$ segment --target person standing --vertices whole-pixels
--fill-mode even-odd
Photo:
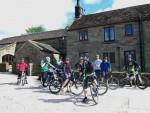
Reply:
[[[62,64],[62,70],[64,74],[65,78],[64,76],[65,80],[66,81],[64,81],[61,89],[63,93],[64,88],[67,86],[67,93],[69,91],[68,88],[68,83],[71,77],[71,66],[69,58],[66,58],[66,62],[65,60]]]
[[[94,69],[97,81],[99,81],[101,77],[100,78],[101,73],[101,69],[100,66],[102,62],[102,60],[101,60],[99,55],[96,55],[96,61],[95,59],[93,66],[94,64]]]
[[[103,76],[106,81],[108,77],[108,76],[111,71],[111,66],[110,62],[109,62],[107,57],[105,57],[102,62],[100,66],[102,75]]]

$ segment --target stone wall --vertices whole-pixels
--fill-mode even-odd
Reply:
[[[105,52],[115,52],[115,62],[112,66],[114,70],[118,70],[120,66],[121,70],[122,69],[124,65],[124,52],[126,51],[135,50],[136,52],[136,59],[139,64],[140,62],[140,54],[139,47],[140,49],[139,42],[139,31],[138,22],[130,22],[133,26],[134,31],[132,36],[129,37],[125,36],[125,31],[124,27],[126,23],[119,24],[113,25],[108,25],[110,26],[114,26],[115,28],[115,39],[117,39],[113,42],[104,42],[104,27],[108,27],[106,26],[102,26],[85,29],[76,30],[72,31],[68,31],[68,37],[69,37],[67,41],[67,56],[71,58],[73,66],[79,59],[79,53],[86,52],[88,52],[92,61],[95,59],[95,55],[99,53],[102,59],[102,54]],[[81,30],[88,30],[88,41],[79,41],[79,31],[83,31]],[[147,36],[150,32],[148,29],[146,32]],[[149,54],[148,50],[146,50],[147,57]],[[150,28],[148,25],[147,24],[147,28]],[[120,59],[119,56],[119,52],[120,54]],[[145,65],[148,66],[149,64]],[[147,23],[146,21],[145,24]],[[119,51],[118,49],[119,47]]]
[[[2,63],[2,57],[5,55],[9,54],[13,56],[14,56],[15,53],[16,43],[12,43],[14,44],[7,45],[3,48],[0,48],[0,63]]]
[[[146,66],[146,71],[150,72],[150,21],[146,21],[145,23],[144,21],[144,32],[145,46],[145,58],[146,62],[145,60]]]

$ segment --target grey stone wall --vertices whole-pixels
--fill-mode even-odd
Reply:
[[[144,21],[144,32],[145,46],[145,53],[146,67],[146,71],[150,72],[150,21],[146,21],[145,23]]]
[[[117,39],[113,42],[104,42],[104,27],[108,27],[106,26],[102,26],[85,29],[82,29],[84,30],[88,30],[88,41],[79,41],[79,31],[83,31],[82,30],[81,28],[80,30],[68,31],[68,37],[69,37],[67,41],[67,56],[71,58],[72,62],[72,66],[73,65],[79,60],[79,53],[86,52],[88,52],[92,61],[95,59],[95,55],[98,54],[102,55],[105,52],[115,52],[115,62],[112,66],[114,70],[118,70],[119,66],[122,69],[124,65],[124,51],[128,51],[132,50],[136,51],[136,59],[139,64],[140,62],[140,54],[139,47],[140,49],[139,40],[139,31],[138,22],[129,22],[134,25],[133,26],[134,32],[133,31],[134,35],[129,37],[125,36],[125,24],[129,24],[128,23],[124,23],[112,25],[107,25],[110,26],[114,26],[115,28],[115,39]],[[148,24],[145,29],[148,29],[144,32],[146,33],[146,37],[150,37],[147,35],[150,34],[149,28],[150,25]],[[148,52],[149,50],[147,47],[146,52],[146,58],[149,57],[150,53]],[[118,53],[118,52],[118,48],[120,48],[120,59]],[[148,69],[149,64],[146,62],[147,63],[146,66]],[[150,44],[147,42],[146,46],[148,46]],[[144,23],[147,24],[147,22]],[[120,61],[120,65],[119,63]]]

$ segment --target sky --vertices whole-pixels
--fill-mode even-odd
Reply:
[[[24,34],[25,34],[25,29],[36,26],[42,25],[47,31],[59,29],[63,29],[64,28],[73,21],[74,17],[74,8],[76,4],[76,0],[0,0],[0,39],[6,38],[14,36],[18,36]],[[150,0],[80,0],[82,6],[84,10],[84,14],[90,14],[107,11],[122,8],[138,5],[150,3]]]

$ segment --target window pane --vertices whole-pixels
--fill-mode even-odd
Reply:
[[[115,34],[114,27],[106,27],[108,28],[104,28],[104,41],[108,41],[115,40]]]
[[[79,40],[82,40],[82,32],[79,32]]]
[[[131,55],[132,59],[135,60],[136,60],[136,51],[134,50],[130,50],[132,51],[125,51],[124,54],[124,64],[126,64],[128,60],[128,56]]]
[[[86,31],[83,31],[79,32],[79,40],[88,40],[88,32]]]
[[[109,41],[109,28],[104,28],[104,41]]]
[[[125,35],[133,35],[133,31],[132,24],[126,24],[125,27]]]
[[[79,53],[79,57],[83,57],[87,54],[89,53],[87,52],[81,52],[83,53]]]
[[[108,57],[108,53],[103,53],[103,59],[106,57]]]
[[[110,40],[115,40],[115,36],[114,27],[111,27],[110,30]]]

